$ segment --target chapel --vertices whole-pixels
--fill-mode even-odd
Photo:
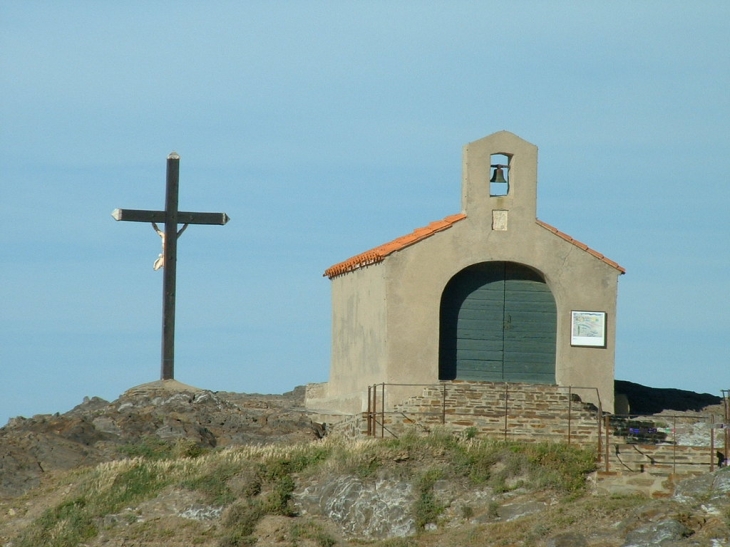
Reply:
[[[584,401],[601,405],[604,410],[613,411],[617,286],[625,268],[537,217],[537,147],[510,132],[500,131],[466,145],[463,150],[462,211],[327,268],[325,274],[332,282],[332,344],[329,382],[307,385],[306,408],[324,413],[362,413],[368,402],[368,385],[383,384],[394,385],[387,403],[390,407],[420,392],[424,385],[452,382],[486,382],[572,386]]]

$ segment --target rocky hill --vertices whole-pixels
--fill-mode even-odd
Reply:
[[[174,381],[149,383],[130,390],[111,403],[97,397],[89,398],[67,413],[11,419],[0,431],[0,497],[16,496],[40,485],[46,473],[92,465],[133,455],[143,441],[162,446],[175,441],[182,441],[201,450],[248,444],[293,443],[316,439],[322,436],[321,426],[309,420],[303,410],[303,388],[281,395],[252,395],[200,390]]]
[[[673,494],[661,499],[626,494],[597,485],[591,454],[572,447],[536,444],[520,445],[439,433],[423,438],[349,441],[325,434],[323,427],[306,416],[301,387],[285,395],[253,395],[204,391],[170,381],[144,385],[128,391],[113,403],[90,397],[68,413],[12,419],[0,432],[0,543],[3,547],[140,546],[298,546],[375,545],[386,547],[508,545],[532,545],[558,547],[653,545],[727,545],[730,541],[730,472],[727,468],[683,481],[671,477]]]

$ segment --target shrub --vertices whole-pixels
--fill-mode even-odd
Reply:
[[[211,470],[204,474],[185,481],[181,485],[191,490],[195,490],[203,493],[211,504],[222,506],[227,505],[234,501],[235,497],[228,485],[228,481],[240,470],[240,465],[224,462],[214,466]]]
[[[48,547],[75,547],[81,543],[96,536],[98,531],[93,518],[88,509],[86,498],[80,497],[62,503],[56,507],[45,511],[39,519],[21,537],[17,547],[37,547],[41,545]]]
[[[277,480],[272,490],[267,497],[265,505],[266,512],[270,514],[276,514],[286,516],[293,516],[295,514],[291,508],[289,503],[296,485],[294,480],[290,475],[285,475]]]
[[[337,543],[335,539],[330,536],[323,528],[320,524],[310,521],[305,521],[307,522],[294,524],[291,528],[290,535],[293,545],[299,545],[299,541],[303,539],[306,540],[308,539],[313,541],[320,547],[334,547]]]
[[[163,440],[156,436],[147,436],[134,443],[127,443],[119,448],[120,452],[130,458],[135,458],[139,457],[152,460],[159,460],[172,458],[175,446],[174,443]]]
[[[555,443],[538,443],[540,444],[521,445],[526,455],[536,480],[536,487],[548,487],[568,492],[576,492],[584,489],[586,475],[595,469],[595,454],[590,450],[583,449],[570,445]]]
[[[249,540],[247,538],[253,533],[258,522],[265,514],[260,502],[256,501],[252,502],[248,501],[244,503],[231,506],[228,511],[223,521],[226,531],[223,544],[233,546],[248,544]]]
[[[435,484],[442,476],[442,471],[438,469],[430,469],[423,474],[418,480],[417,485],[418,497],[415,504],[414,510],[417,529],[423,530],[427,524],[437,522],[439,517],[443,512],[445,508],[442,504],[438,503],[433,490]]]

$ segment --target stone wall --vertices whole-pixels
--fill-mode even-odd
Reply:
[[[426,433],[439,429],[502,440],[536,442],[545,441],[577,444],[596,451],[598,471],[601,477],[621,475],[663,476],[701,474],[717,468],[717,451],[724,451],[724,431],[711,437],[712,421],[701,415],[683,416],[679,415],[628,417],[605,415],[593,405],[582,401],[577,392],[581,389],[547,385],[454,381],[420,387],[422,393],[394,406],[388,404],[389,392],[403,386],[383,384],[371,387],[370,411],[352,415],[333,426],[332,430],[349,437],[367,435],[379,438],[399,437],[409,432]],[[643,436],[635,436],[638,428]],[[652,442],[644,442],[651,436]]]
[[[549,385],[454,381],[422,387],[422,395],[412,397],[401,404],[395,405],[392,411],[384,411],[383,401],[388,399],[388,384],[375,386],[375,404],[370,407],[375,412],[359,414],[356,422],[349,420],[337,428],[352,433],[356,430],[365,435],[369,434],[377,437],[400,436],[409,430],[424,433],[443,427],[456,432],[469,430],[472,434],[508,440],[567,442],[591,446],[598,446],[600,411],[591,404],[583,403],[578,395],[569,388]]]

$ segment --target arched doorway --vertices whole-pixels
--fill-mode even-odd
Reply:
[[[511,262],[486,262],[467,267],[449,281],[442,295],[440,313],[439,374],[440,380],[501,381],[555,384],[555,368],[557,317],[555,300],[542,275],[529,267]]]

